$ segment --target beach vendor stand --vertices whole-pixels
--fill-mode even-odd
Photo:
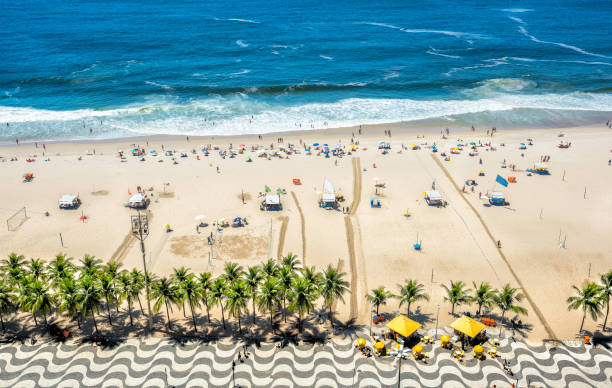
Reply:
[[[59,202],[59,208],[62,209],[67,210],[72,209],[76,209],[80,206],[81,202],[81,201],[78,195],[74,195],[66,194],[67,195],[62,195],[58,202]]]
[[[406,338],[410,337],[411,335],[415,333],[417,329],[421,327],[421,324],[412,320],[407,317],[402,315],[399,315],[385,325],[390,329],[396,340],[397,340],[399,336]]]
[[[436,190],[429,190],[424,193],[425,195],[425,199],[426,201],[429,206],[444,206],[444,202],[440,193]]]
[[[530,171],[539,175],[550,175],[550,172],[548,167],[549,166],[544,163],[535,163],[534,168]]]
[[[377,196],[371,196],[370,199],[370,204],[372,208],[379,208],[381,207],[381,203],[379,197]]]
[[[463,315],[449,325],[463,336],[461,338],[462,340],[466,339],[469,341],[478,341],[481,334],[485,328],[484,324],[464,315]]]
[[[128,207],[129,207],[133,209],[146,209],[150,203],[150,199],[146,198],[146,196],[140,193],[138,193],[131,196],[128,202]]]
[[[337,208],[337,201],[335,192],[333,186],[329,180],[325,179],[324,181],[322,194],[319,202],[319,206],[323,208]]]
[[[280,199],[280,195],[278,194],[269,194],[265,196],[264,201],[262,201],[260,208],[261,210],[272,211],[278,211],[282,210],[282,205]]]
[[[495,206],[504,206],[509,204],[506,200],[504,193],[503,193],[499,191],[489,191],[487,196],[488,198],[489,204]]]

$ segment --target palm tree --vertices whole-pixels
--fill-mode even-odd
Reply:
[[[14,308],[15,301],[15,297],[13,292],[13,288],[7,284],[4,280],[0,280],[0,324],[1,322],[3,332],[7,332],[6,331],[3,314],[4,314],[10,311]]]
[[[60,254],[56,255],[56,258],[49,263],[49,267],[48,272],[51,278],[56,285],[61,283],[61,279],[65,277],[69,274],[74,270],[74,266],[71,261],[73,259],[67,258],[64,254]]]
[[[284,266],[279,269],[277,280],[279,285],[280,295],[282,302],[282,308],[283,318],[286,323],[286,304],[287,298],[291,289],[292,284],[295,274],[290,267]]]
[[[158,313],[162,305],[165,305],[167,313],[167,323],[168,329],[171,329],[171,323],[169,313],[171,304],[176,303],[177,301],[177,291],[176,287],[172,281],[165,277],[163,277],[157,281],[152,284],[151,293],[151,299],[155,299],[154,310],[155,313]]]
[[[302,322],[304,313],[310,311],[313,307],[312,301],[315,299],[315,295],[312,290],[312,285],[308,280],[302,277],[296,277],[293,282],[293,286],[290,292],[290,301],[289,310],[298,312],[298,328],[299,332],[302,332]]]
[[[243,276],[244,272],[243,267],[235,263],[229,263],[225,264],[224,273],[223,277],[224,276],[226,280],[230,285],[235,282]]]
[[[415,280],[406,280],[405,285],[397,285],[400,289],[400,293],[397,297],[400,301],[400,309],[405,303],[407,306],[407,316],[410,317],[410,310],[411,304],[420,300],[429,300],[429,296],[424,292],[424,286]]]
[[[246,283],[242,280],[237,280],[236,282],[232,283],[226,293],[227,306],[229,314],[234,316],[238,321],[239,331],[242,335],[241,322],[240,318],[242,312],[247,310],[247,305],[248,297]]]
[[[8,277],[9,282],[14,285],[18,284],[22,277],[24,273],[23,268],[25,259],[23,255],[18,255],[15,253],[10,253],[7,259],[3,259],[0,263],[0,268]]]
[[[276,277],[278,273],[278,267],[276,263],[273,259],[267,259],[269,260],[262,264],[261,271],[266,278],[272,277]]]
[[[450,288],[445,285],[441,285],[445,290],[447,294],[444,298],[445,301],[449,301],[452,306],[451,314],[454,315],[454,310],[456,305],[460,305],[464,303],[468,303],[472,300],[468,294],[470,290],[465,288],[466,284],[462,281],[455,282],[451,281],[451,285]]]
[[[245,277],[245,284],[247,288],[251,298],[252,302],[252,323],[255,324],[255,303],[257,296],[259,286],[263,278],[262,274],[258,266],[249,267]]]
[[[23,311],[32,314],[36,327],[38,324],[35,313],[31,311],[30,304],[32,299],[31,292],[31,285],[33,280],[26,276],[22,276],[19,280],[16,286],[18,307]],[[12,282],[14,278],[10,278]]]
[[[320,287],[320,291],[324,301],[324,307],[329,310],[329,320],[333,329],[333,321],[332,316],[333,312],[332,307],[335,300],[340,299],[343,303],[344,301],[343,295],[349,290],[349,282],[343,279],[346,274],[344,272],[340,272],[329,264],[323,275]]]
[[[81,276],[88,276],[95,277],[99,274],[100,270],[101,261],[92,256],[86,254],[81,261],[81,266],[80,268]]]
[[[264,282],[261,286],[257,300],[258,307],[265,312],[269,312],[270,316],[270,321],[271,329],[273,329],[273,317],[274,311],[276,307],[280,301],[279,294],[279,288],[277,280],[273,277],[269,276]]]
[[[45,326],[48,326],[47,316],[50,312],[52,308],[55,304],[55,296],[51,293],[49,289],[42,281],[38,280],[30,279],[34,282],[31,285],[30,298],[27,305],[28,308],[33,314],[40,311],[43,315],[45,323]]]
[[[301,272],[302,272],[302,277],[308,281],[309,286],[309,293],[313,295],[316,300],[320,293],[319,289],[321,285],[322,281],[322,274],[316,271],[315,266],[309,267],[304,267]],[[308,310],[307,313],[311,313]]]
[[[606,332],[606,326],[610,308],[610,299],[612,295],[612,270],[607,273],[602,275],[601,276],[601,298],[602,302],[606,304],[606,312],[604,321],[603,326],[603,331]]]
[[[59,300],[58,313],[62,313],[66,311],[71,318],[76,318],[78,327],[81,328],[80,323],[80,317],[81,295],[78,285],[72,276],[66,276],[59,285],[58,290],[58,296]]]
[[[508,283],[499,292],[494,298],[495,304],[499,307],[502,312],[502,323],[504,320],[504,316],[506,311],[511,311],[517,314],[527,315],[527,310],[523,307],[515,304],[521,302],[524,296],[517,288],[512,288]]]
[[[582,309],[583,313],[582,321],[580,327],[579,332],[582,332],[585,319],[587,312],[595,321],[601,314],[602,303],[601,294],[601,290],[600,286],[593,282],[586,281],[581,289],[575,286],[575,285],[571,287],[576,291],[576,295],[572,296],[567,299],[568,306],[568,310],[573,310]]]
[[[210,324],[210,314],[209,310],[211,302],[212,273],[208,272],[204,272],[199,275],[198,279],[200,290],[200,298],[206,307],[207,315],[207,320]]]
[[[110,310],[111,300],[115,300],[116,291],[113,285],[113,282],[109,275],[103,272],[99,279],[101,291],[105,298],[106,302],[106,308],[108,316],[109,323],[112,327],[112,322]]]
[[[366,294],[366,298],[370,304],[376,306],[376,314],[379,315],[379,309],[380,305],[386,305],[388,299],[393,296],[390,291],[385,290],[384,286],[380,287],[372,290],[372,294]]]
[[[98,310],[101,303],[101,292],[99,287],[96,283],[91,276],[84,276],[80,281],[80,294],[79,299],[81,303],[82,313],[84,317],[90,312],[93,320],[96,333],[98,333],[97,322],[96,324],[95,314]]]
[[[28,269],[30,274],[33,278],[37,280],[41,280],[41,279],[44,274],[44,266],[43,262],[39,259],[31,259],[29,263],[28,264]]]
[[[289,253],[289,254],[283,257],[281,261],[281,266],[283,267],[287,267],[293,272],[294,272],[299,269],[300,265],[300,260],[297,259],[297,255],[295,255],[291,253]]]
[[[188,276],[189,272],[185,267],[181,267],[178,269],[174,269],[174,280],[176,287],[177,285],[177,290],[182,290],[181,284],[185,281],[187,276]],[[184,314],[184,317],[186,317],[185,305],[184,304],[184,299],[180,298],[180,295],[178,295],[181,302],[182,309]]]
[[[145,276],[139,269],[134,269],[130,272],[130,276],[132,284],[132,294],[138,301],[142,315],[144,312],[144,310],[141,302],[140,295],[142,291],[145,287]]]
[[[103,272],[109,276],[112,282],[113,287],[116,288],[117,284],[117,281],[122,263],[114,261],[112,261],[104,265]],[[115,297],[114,301],[117,314],[119,311],[119,294],[115,291]]]
[[[134,296],[134,291],[132,278],[129,272],[125,271],[121,271],[118,276],[118,297],[119,301],[127,300],[128,304],[129,317],[130,321],[130,326],[133,326],[132,308],[132,304]]]
[[[474,295],[472,299],[473,302],[477,303],[478,307],[477,314],[475,315],[480,316],[482,307],[491,307],[494,303],[495,298],[497,294],[497,290],[493,289],[490,284],[486,282],[481,282],[479,286],[473,281],[474,291]]]
[[[210,291],[211,301],[211,305],[219,304],[221,308],[223,329],[225,330],[226,328],[224,316],[224,303],[225,294],[227,287],[226,281],[224,277],[218,277],[212,284]]]
[[[192,319],[194,327],[194,331],[197,332],[197,327],[194,306],[198,306],[201,294],[200,287],[193,274],[188,274],[184,281],[179,285],[183,295],[187,298],[188,302],[192,315]]]

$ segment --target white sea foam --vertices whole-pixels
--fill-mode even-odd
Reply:
[[[520,24],[525,25],[527,24],[522,20],[523,19],[517,17],[509,16],[508,18]]]
[[[507,57],[503,57],[505,58],[489,59],[483,60],[482,63],[470,66],[462,67],[456,67],[452,68],[447,72],[443,75],[450,76],[456,72],[481,68],[487,68],[496,67],[502,65],[508,65]]]
[[[458,38],[483,39],[488,37],[486,35],[470,33],[453,31],[442,30],[422,29],[410,29],[384,23],[370,22],[365,22],[357,24],[364,24],[368,25],[384,27],[388,28],[395,29],[408,33],[420,33],[439,34],[451,36]]]
[[[240,22],[245,23],[256,24],[260,24],[260,22],[254,20],[248,19],[233,18],[229,18],[228,21]]]
[[[322,59],[329,60],[330,60],[330,61],[334,59],[333,57],[324,55],[319,55]]]
[[[582,54],[592,56],[604,58],[612,59],[612,57],[606,55],[594,53],[587,51],[581,48],[563,43],[541,40],[530,34],[524,26],[519,26],[518,31],[525,36],[529,38],[534,42],[539,43],[559,46]]]
[[[525,91],[527,89],[534,88],[538,85],[534,81],[517,78],[496,78],[479,82],[475,88],[466,90],[465,92],[474,95],[481,96],[492,96],[507,93],[513,93]]]
[[[246,43],[242,40],[236,40],[236,42],[235,42],[238,46],[243,47],[247,47],[250,45]]]
[[[521,13],[534,11],[533,9],[517,8],[509,8],[505,9],[501,9],[501,11],[515,13]]]
[[[168,91],[175,90],[171,86],[163,84],[158,83],[153,81],[145,81],[145,84],[158,87]]]
[[[228,76],[232,77],[237,76],[250,73],[251,70],[249,69],[244,69],[238,72],[228,74],[230,75]]]
[[[400,73],[395,71],[393,71],[384,76],[384,80],[386,80],[400,77]]]
[[[428,54],[443,57],[451,58],[456,59],[461,58],[460,56],[445,54],[441,53],[440,50],[438,50],[430,46],[430,49],[425,52]]]
[[[232,135],[301,129],[297,124],[302,123],[302,129],[310,129],[311,124],[316,128],[324,128],[324,121],[331,127],[336,127],[437,118],[448,118],[454,115],[512,111],[518,108],[526,108],[609,112],[612,108],[612,94],[601,93],[537,94],[516,93],[527,89],[533,85],[528,81],[512,79],[495,79],[484,82],[473,89],[470,98],[421,100],[403,99],[364,99],[352,98],[330,103],[316,103],[288,106],[252,98],[245,94],[238,94],[230,96],[212,96],[183,105],[174,104],[172,99],[153,101],[147,104],[100,111],[89,109],[69,111],[55,111],[26,108],[0,107],[0,121],[13,123],[11,134],[0,137],[9,140],[7,136],[28,139],[68,139],[89,135],[83,133],[82,121],[96,123],[103,119],[103,125],[95,127],[96,135],[102,137],[115,137],[154,134]],[[513,91],[508,93],[504,89]]]

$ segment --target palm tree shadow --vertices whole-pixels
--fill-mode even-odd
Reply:
[[[422,324],[425,324],[433,321],[432,314],[430,313],[425,313],[422,311],[420,306],[418,306],[415,311],[410,314],[410,318]]]

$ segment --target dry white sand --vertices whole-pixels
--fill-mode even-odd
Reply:
[[[234,261],[244,266],[256,265],[270,257],[293,252],[310,267],[340,266],[354,282],[355,294],[339,304],[340,318],[355,316],[366,325],[370,311],[363,294],[381,284],[398,293],[397,285],[410,277],[422,281],[432,300],[412,306],[414,317],[430,326],[435,325],[436,307],[440,303],[440,325],[451,323],[450,305],[444,301],[441,285],[453,280],[463,280],[472,288],[472,281],[487,281],[497,288],[506,283],[518,288],[517,276],[555,335],[560,338],[573,338],[580,324],[580,312],[568,312],[565,301],[572,293],[571,284],[580,284],[590,274],[592,281],[612,267],[610,259],[611,172],[612,132],[604,128],[564,128],[565,138],[557,138],[557,129],[499,131],[491,141],[482,131],[451,134],[446,141],[438,133],[426,132],[423,138],[394,126],[390,154],[382,155],[375,144],[384,138],[381,127],[369,128],[359,138],[361,150],[340,159],[301,154],[285,159],[253,157],[253,163],[246,163],[244,154],[222,160],[215,151],[208,157],[177,158],[179,164],[173,165],[169,157],[147,157],[144,163],[129,155],[123,164],[117,156],[118,149],[129,150],[131,142],[79,143],[47,144],[44,161],[42,146],[24,145],[0,148],[0,155],[19,160],[0,162],[1,197],[0,214],[2,221],[25,205],[29,218],[17,231],[0,230],[0,251],[4,255],[14,251],[29,257],[49,258],[62,251],[78,259],[87,253],[106,261],[112,259],[121,261],[126,268],[143,267],[139,246],[130,235],[130,215],[135,212],[121,205],[138,186],[154,188],[154,201],[150,207],[151,231],[145,246],[150,270],[161,275],[172,273],[172,269],[183,265],[197,272],[221,273],[225,262]],[[426,148],[398,152],[403,144],[437,143],[443,152],[459,138],[469,141],[494,142],[497,152],[479,148],[480,156],[469,157],[466,150],[441,163],[460,189],[465,178],[477,178],[476,193],[458,192],[435,159],[443,159]],[[270,144],[276,137],[271,135],[259,141],[257,137],[151,141],[146,150],[166,148],[189,151],[203,143],[228,144]],[[205,240],[213,226],[196,230],[195,215],[205,214],[209,223],[220,218],[247,217],[249,224],[242,228],[226,228],[220,235],[213,261],[209,259],[210,247]],[[343,206],[354,205],[350,215],[318,208],[317,203],[325,176],[346,194]],[[518,182],[503,189],[512,205],[508,207],[486,207],[478,194],[494,187],[496,174],[516,176]],[[284,135],[285,143],[313,142],[350,144],[351,129]],[[285,189],[282,212],[260,212],[258,195],[267,186]],[[532,167],[543,155],[550,155],[551,176],[531,176],[501,168],[503,159],[521,170]],[[524,333],[532,339],[550,338],[529,300],[523,301],[530,315],[522,318],[532,329]],[[423,198],[423,191],[430,189],[433,181],[448,203],[446,208],[428,207]],[[77,211],[60,211],[57,206],[59,196],[77,192],[84,203]],[[369,198],[375,194],[375,177],[387,185],[380,195],[382,208],[371,208]],[[535,144],[522,152],[517,145],[532,137]],[[557,149],[558,140],[572,141],[570,149]],[[22,175],[33,171],[34,181],[22,184]],[[417,237],[424,244],[421,252],[412,249]],[[499,239],[509,267],[494,244]],[[596,324],[587,319],[585,330],[596,330]],[[396,300],[382,310],[398,310]],[[291,178],[300,178],[304,184],[295,187]],[[459,307],[457,311],[475,311],[476,307]],[[25,157],[35,155],[36,161],[28,164]],[[478,169],[485,170],[485,177],[475,176]],[[559,235],[565,242],[565,248],[559,248]],[[86,155],[86,151],[96,149],[96,155]],[[174,231],[165,233],[166,222]],[[243,205],[241,191],[248,194]],[[493,236],[492,241],[479,216]],[[160,197],[164,189],[171,194]],[[145,138],[137,142],[144,147]]]

